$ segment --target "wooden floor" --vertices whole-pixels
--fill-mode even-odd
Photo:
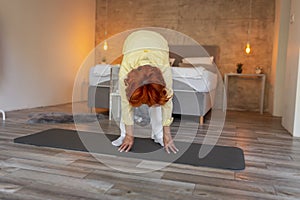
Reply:
[[[74,124],[30,124],[26,123],[29,115],[38,112],[71,112],[71,105],[60,106],[16,111],[7,113],[7,119],[5,123],[0,119],[0,199],[18,199],[22,200],[49,199],[126,199],[217,199],[228,200],[236,199],[240,200],[249,199],[300,199],[300,140],[292,138],[289,134],[280,124],[281,119],[273,117],[268,114],[261,115],[257,113],[228,111],[224,128],[217,144],[236,146],[244,149],[246,164],[246,169],[241,171],[233,171],[176,164],[172,164],[162,169],[150,173],[140,174],[128,173],[112,169],[100,162],[88,153],[18,144],[12,142],[14,138],[50,128],[58,128],[75,129]],[[202,142],[210,121],[206,121],[205,125],[197,130],[197,141]],[[134,162],[124,158],[119,160],[118,164],[129,168]],[[189,130],[189,125],[198,119],[190,118],[191,122],[180,123],[184,129]],[[171,130],[178,128],[180,120],[176,119]],[[109,126],[108,116],[101,120]],[[83,129],[89,125],[84,123],[78,127]],[[109,162],[109,157],[102,156]],[[148,162],[150,166],[152,162]]]

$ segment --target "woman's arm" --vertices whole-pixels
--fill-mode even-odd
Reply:
[[[163,131],[163,135],[164,147],[168,154],[170,151],[174,153],[175,153],[179,152],[174,143],[171,135],[171,131],[170,126],[173,121],[172,115],[173,105],[172,99],[173,95],[172,84],[173,84],[172,73],[171,67],[168,65],[164,68],[163,72],[163,76],[166,83],[166,85],[167,93],[170,98],[166,104],[162,106],[162,117]]]
[[[130,105],[126,95],[126,90],[125,92],[126,87],[124,81],[124,80],[127,76],[130,70],[130,67],[127,62],[127,57],[124,57],[124,58],[120,67],[119,76],[119,88],[121,100],[121,119],[125,126],[126,135],[121,146],[119,147],[118,151],[122,152],[124,151],[128,152],[132,147],[134,142],[133,125],[133,109],[131,105]]]
[[[119,78],[119,89],[121,100],[121,118],[122,122],[126,125],[133,125],[133,109],[128,100],[126,94],[126,88],[124,80],[127,78],[127,74],[129,73],[129,67],[127,66],[126,59],[125,61],[123,60],[121,67],[120,65]]]
[[[173,105],[172,99],[173,95],[172,83],[173,84],[171,67],[166,65],[162,71],[163,77],[165,81],[166,85],[167,94],[170,99],[163,105],[162,106],[162,122],[163,126],[170,126],[173,121],[172,115]]]

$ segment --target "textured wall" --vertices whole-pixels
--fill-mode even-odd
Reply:
[[[250,39],[253,51],[251,55],[245,55],[244,48],[247,41],[247,32],[249,21],[249,0],[172,0],[168,1],[156,0],[149,1],[145,0],[126,1],[122,0],[108,0],[108,4],[107,31],[108,37],[120,32],[130,29],[151,26],[169,28],[183,33],[193,38],[201,44],[212,45],[218,45],[221,51],[219,68],[222,74],[230,72],[235,72],[236,67],[236,63],[240,62],[244,63],[244,69],[243,73],[254,73],[254,69],[258,65],[262,66],[267,76],[266,94],[268,93],[268,77],[272,60],[272,46],[274,30],[275,4],[275,0],[253,0],[252,6],[251,33]],[[237,79],[230,81],[229,98],[229,108],[245,109],[250,110],[258,110],[258,99],[257,95],[253,95],[258,90],[260,81],[256,80],[249,81]],[[96,25],[96,44],[104,40],[105,14],[105,0],[97,0]],[[265,108],[267,108],[268,96],[266,95],[265,103]]]

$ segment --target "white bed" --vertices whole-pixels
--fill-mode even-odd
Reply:
[[[175,58],[174,65],[174,69],[178,71],[177,66],[184,66],[179,73],[183,74],[190,70],[195,74],[195,77],[187,77],[180,79],[179,77],[173,78],[173,88],[174,92],[173,101],[173,114],[187,115],[198,116],[200,125],[204,123],[204,117],[212,108],[214,104],[217,89],[216,89],[218,82],[218,70],[216,65],[219,61],[220,54],[220,50],[218,46],[212,45],[206,45],[202,46],[198,45],[170,45],[170,58]],[[186,67],[191,64],[197,68],[189,69],[192,67]],[[193,72],[192,70],[198,70]],[[200,66],[203,68],[198,68]],[[188,61],[190,62],[183,62]]]
[[[200,116],[200,124],[204,122],[204,117],[213,106],[218,77],[217,76],[215,64],[198,64],[191,67],[172,67],[174,96],[173,99],[173,113],[175,114]],[[90,108],[94,107],[99,108],[110,108],[109,101],[111,74],[111,66],[109,65],[98,65],[91,68],[89,76],[89,85],[88,104]],[[203,54],[203,56],[208,56],[207,51],[209,55],[214,57],[216,63],[218,62],[219,54],[219,47],[215,46],[203,46],[207,52],[198,46],[185,46],[180,45],[178,46],[170,46],[170,58],[172,52],[185,57],[192,57],[196,55]],[[115,77],[117,73],[117,70],[113,71]],[[114,69],[118,68],[116,66],[112,66]],[[182,57],[180,59],[181,62]]]

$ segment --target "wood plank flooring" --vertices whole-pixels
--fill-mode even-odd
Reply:
[[[0,121],[0,198],[9,200],[16,199],[24,200],[47,199],[106,199],[110,200],[119,199],[133,199],[144,200],[150,199],[220,199],[224,200],[241,199],[287,199],[300,199],[300,139],[292,138],[288,132],[281,126],[280,118],[273,117],[268,114],[261,115],[253,112],[242,112],[228,111],[224,127],[221,136],[218,141],[218,145],[227,145],[240,147],[245,151],[246,169],[241,171],[234,171],[192,166],[177,164],[172,164],[159,170],[147,173],[129,173],[122,171],[118,171],[107,166],[108,162],[116,162],[112,157],[105,155],[99,155],[106,164],[102,163],[89,153],[18,144],[12,142],[14,138],[30,134],[51,128],[76,129],[75,125],[71,123],[67,124],[27,124],[28,115],[39,112],[66,112],[71,113],[71,104],[64,105],[8,112],[6,122]],[[184,140],[192,137],[190,125],[198,122],[198,118],[191,117],[188,121],[181,122],[181,127],[187,134],[177,139]],[[208,128],[209,120],[207,120],[204,125],[192,131],[197,131],[196,142],[202,142]],[[136,160],[127,158],[119,158],[117,164],[124,168],[129,168],[136,164]],[[108,122],[108,114],[104,113],[105,117],[102,122],[111,133],[118,134],[118,128]],[[150,168],[159,164],[159,162],[144,161],[139,167]],[[90,130],[94,128],[87,123],[82,123],[76,127],[83,130]],[[176,118],[172,126],[173,133],[178,129],[180,119]]]

